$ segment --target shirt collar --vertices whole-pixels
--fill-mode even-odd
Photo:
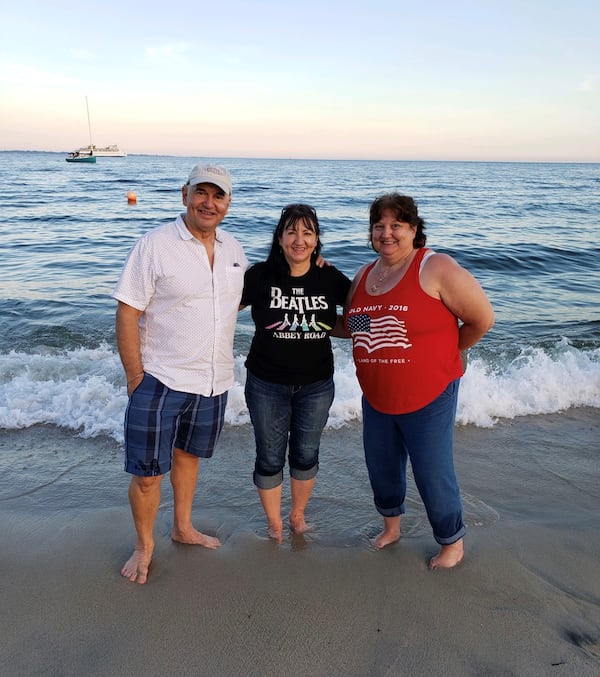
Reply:
[[[194,239],[194,237],[187,227],[184,220],[184,213],[182,213],[177,216],[175,223],[176,228],[181,239],[185,240],[189,240]],[[215,244],[219,243],[219,237],[220,229],[218,226],[215,232]]]

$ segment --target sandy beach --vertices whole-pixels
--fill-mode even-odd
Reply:
[[[307,516],[316,529],[305,537],[289,536],[280,547],[265,537],[261,511],[249,475],[253,459],[252,432],[248,426],[226,427],[215,458],[203,464],[194,515],[197,528],[218,535],[224,545],[215,551],[174,544],[169,537],[172,501],[166,480],[157,526],[157,547],[147,586],[126,582],[118,573],[133,544],[133,530],[126,494],[128,479],[122,468],[120,447],[110,438],[83,439],[67,430],[46,426],[0,431],[0,529],[2,585],[0,671],[3,677],[124,675],[338,676],[453,675],[600,676],[600,417],[597,409],[573,409],[561,414],[519,418],[487,428],[457,428],[456,461],[468,528],[465,561],[454,570],[429,572],[425,562],[437,550],[416,495],[411,496],[401,542],[379,553],[369,546],[369,538],[379,527],[364,468],[359,425],[325,431],[321,455],[321,471]]]

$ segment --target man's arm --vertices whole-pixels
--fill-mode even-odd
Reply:
[[[139,385],[144,375],[141,357],[141,344],[139,322],[142,312],[124,303],[119,300],[116,315],[116,334],[117,346],[126,376],[128,395]]]

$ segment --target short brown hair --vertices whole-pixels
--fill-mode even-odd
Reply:
[[[416,228],[416,233],[413,245],[415,249],[424,247],[426,243],[425,222],[418,214],[418,208],[416,203],[412,197],[395,193],[388,193],[377,198],[372,202],[369,212],[369,233],[370,241],[372,238],[373,226],[380,221],[384,211],[388,210],[392,212],[399,221],[407,223]]]

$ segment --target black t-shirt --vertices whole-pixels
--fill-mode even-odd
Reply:
[[[287,276],[278,280],[265,262],[253,265],[246,271],[241,305],[252,305],[251,313],[256,328],[245,366],[258,378],[271,382],[292,385],[302,385],[329,378],[333,373],[333,358],[329,334],[336,324],[337,306],[343,306],[351,281],[335,267],[326,265],[321,268],[313,264],[305,275],[298,277]]]

